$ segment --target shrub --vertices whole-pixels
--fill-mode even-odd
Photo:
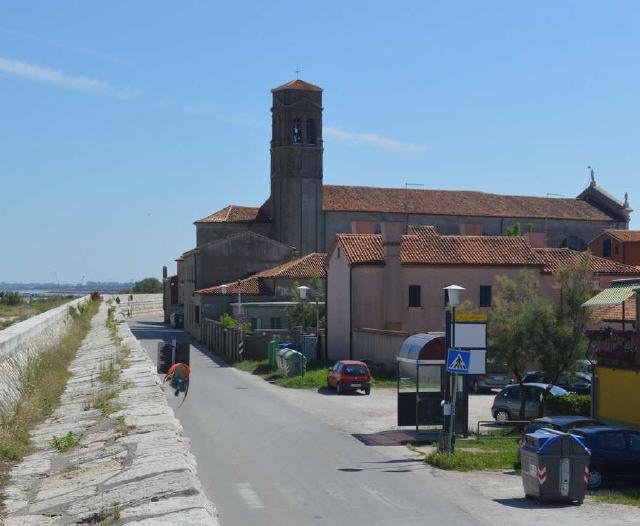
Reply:
[[[23,303],[23,299],[21,294],[16,291],[0,291],[0,304],[11,305],[19,305]]]
[[[590,416],[591,412],[591,397],[587,395],[568,394],[570,395],[565,395],[557,396],[551,395],[546,399],[544,408],[545,410],[545,414],[549,416],[558,415],[565,415]]]

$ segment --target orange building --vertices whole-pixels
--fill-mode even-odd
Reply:
[[[608,229],[591,241],[588,247],[593,254],[600,257],[608,258],[621,263],[634,266],[640,266],[640,231],[622,230],[618,230]]]

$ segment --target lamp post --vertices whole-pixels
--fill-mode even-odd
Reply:
[[[452,314],[450,335],[450,344],[451,348],[455,348],[455,320],[456,307],[460,305],[460,294],[466,288],[456,285],[450,285],[442,289],[447,291],[448,299],[447,303],[452,309]],[[450,416],[449,431],[447,438],[447,452],[453,452],[453,437],[455,433],[455,413],[458,382],[458,375],[454,374],[451,377],[450,396],[451,412]]]
[[[297,287],[301,301],[302,313],[302,336],[304,340],[305,324],[305,316],[304,301],[306,298],[308,291],[312,290],[310,287],[304,285]]]

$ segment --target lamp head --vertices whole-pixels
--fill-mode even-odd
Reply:
[[[307,293],[310,289],[310,287],[302,285],[302,286],[297,287],[297,289],[299,293],[299,295],[302,300],[306,299]]]
[[[228,285],[224,284],[220,286],[220,288],[221,294],[226,295],[228,292]]]
[[[442,289],[448,291],[448,300],[449,298],[448,304],[453,307],[457,307],[460,303],[460,297],[461,291],[467,290],[465,288],[457,285],[450,285]]]

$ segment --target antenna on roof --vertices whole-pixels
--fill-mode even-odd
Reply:
[[[299,66],[300,65],[296,64],[296,71],[295,69],[296,76],[296,80],[299,80],[299,72],[300,74]]]
[[[547,192],[546,195],[548,197],[567,197],[567,196],[562,194],[552,193]]]
[[[587,166],[587,167],[590,171],[591,182],[590,183],[591,186],[596,186],[595,175],[595,171],[591,166]]]

